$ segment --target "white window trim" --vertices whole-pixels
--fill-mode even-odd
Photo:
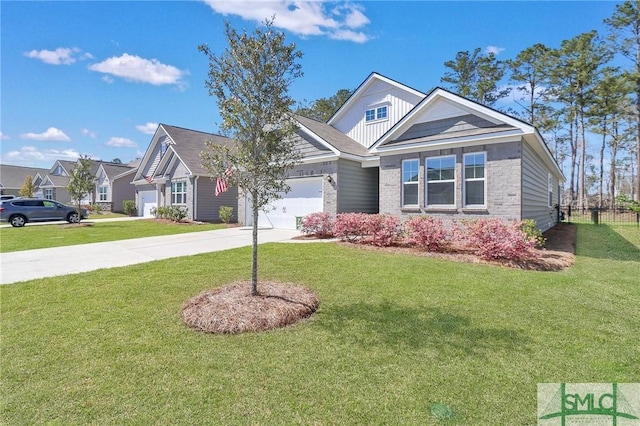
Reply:
[[[463,154],[462,173],[463,176],[462,181],[462,188],[463,196],[462,200],[464,208],[471,209],[487,209],[487,200],[488,196],[487,189],[487,155],[486,151],[480,151],[478,152],[472,152]],[[466,175],[466,157],[473,155],[484,154],[484,178],[471,178],[467,181],[484,181],[484,186],[483,190],[484,192],[484,202],[482,205],[478,204],[466,204],[466,184],[467,180]]]
[[[429,157],[425,158],[424,164],[425,170],[424,172],[425,190],[424,194],[425,198],[425,208],[430,209],[456,209],[457,191],[457,186],[456,182],[457,176],[457,172],[456,168],[457,160],[456,155],[445,155],[439,156]],[[428,193],[428,188],[429,184],[428,177],[428,161],[431,160],[441,159],[444,158],[454,158],[454,176],[452,180],[436,181],[439,183],[449,183],[453,182],[453,196],[454,204],[429,204]]]
[[[420,161],[419,158],[415,158],[409,159],[402,160],[402,164],[400,174],[401,172],[401,208],[419,208],[419,198],[417,204],[405,204],[404,197],[404,190],[405,184],[412,185],[417,185],[418,189],[418,196],[419,194],[419,185],[420,181],[419,176]],[[415,182],[411,182],[405,183],[404,178],[404,165],[408,162],[416,162],[418,167],[418,180]]]
[[[98,190],[98,201],[100,201],[104,202],[108,201],[108,194],[109,196],[108,186],[104,185],[101,185]],[[104,200],[103,198],[102,200],[102,195],[104,194]],[[104,193],[102,192],[102,191],[104,187]]]
[[[179,180],[177,181],[173,181],[171,184],[171,201],[172,205],[186,205],[187,203],[187,181],[185,180]],[[176,196],[178,194],[183,194],[184,196],[184,202],[182,203],[175,202]],[[175,185],[180,184],[182,184],[183,191],[179,192],[174,192],[174,183]]]

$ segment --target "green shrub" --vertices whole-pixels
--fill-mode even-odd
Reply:
[[[230,223],[233,217],[233,207],[227,206],[221,206],[219,209],[219,217],[222,222],[226,224]]]
[[[130,216],[137,214],[137,210],[136,208],[135,201],[133,200],[123,200],[123,209],[124,213]]]
[[[185,207],[181,206],[170,206],[165,208],[167,211],[165,217],[175,222],[179,222],[187,216],[187,210]]]
[[[534,240],[537,246],[543,246],[546,240],[543,235],[539,228],[537,228],[535,220],[531,219],[526,219],[521,221],[520,230],[523,231],[528,241],[529,240]]]
[[[100,204],[96,203],[95,204],[91,204],[90,207],[91,212],[94,213],[98,214],[102,211],[102,207]]]

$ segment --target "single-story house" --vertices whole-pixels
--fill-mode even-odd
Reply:
[[[100,163],[96,172],[96,177],[95,202],[100,205],[103,211],[119,212],[123,212],[123,200],[135,200],[135,187],[131,184],[131,180],[137,169],[128,165],[102,162]]]
[[[496,110],[464,98],[442,88],[437,88],[426,94],[373,72],[326,123],[294,115],[299,127],[296,138],[303,160],[288,173],[287,183],[292,190],[270,204],[259,217],[260,225],[295,229],[306,214],[323,211],[334,215],[344,212],[382,213],[403,216],[424,214],[463,219],[494,217],[505,219],[534,219],[541,230],[550,229],[556,222],[563,174],[540,134],[533,126]],[[214,183],[200,164],[199,152],[204,150],[204,140],[213,140],[217,143],[230,143],[228,138],[160,124],[134,178],[140,214],[149,215],[149,206],[177,204],[187,206],[193,218],[217,219],[217,205],[237,206],[237,219],[241,224],[252,225],[250,200],[234,188],[218,200],[213,194]]]
[[[215,196],[216,177],[212,177],[200,163],[200,154],[206,147],[206,142],[211,141],[221,144],[229,144],[230,140],[223,136],[181,128],[160,123],[133,177],[132,183],[135,187],[136,201],[139,216],[152,217],[152,209],[167,206],[179,206],[187,209],[187,218],[198,221],[219,221],[219,210],[221,206],[233,207],[233,220],[237,220],[238,204],[238,194],[237,187],[231,187],[219,196]]]
[[[12,195],[19,196],[20,189],[24,184],[28,176],[31,176],[33,185],[37,191],[32,195],[38,196],[38,188],[44,176],[48,173],[48,169],[9,165],[0,165],[0,193],[3,195]]]
[[[66,204],[71,203],[71,197],[67,189],[72,169],[78,164],[74,161],[62,160],[57,160],[48,172],[43,178],[39,186],[42,191],[44,198],[54,200]]]

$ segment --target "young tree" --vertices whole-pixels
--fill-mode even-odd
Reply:
[[[273,30],[273,18],[264,21],[264,28],[256,28],[253,34],[236,32],[227,21],[225,32],[229,47],[218,56],[206,45],[201,45],[197,48],[209,58],[208,78],[205,83],[211,96],[216,96],[222,120],[221,129],[232,137],[233,143],[226,146],[209,142],[206,150],[201,153],[201,164],[214,176],[228,179],[230,184],[236,184],[242,193],[250,196],[252,209],[253,231],[251,294],[258,295],[258,213],[281,193],[291,189],[285,184],[286,173],[301,159],[293,138],[296,126],[290,115],[290,109],[295,103],[288,93],[289,87],[294,80],[302,75],[301,65],[296,62],[303,56],[292,44],[285,44],[285,34]]]
[[[19,191],[19,196],[24,197],[33,197],[35,192],[37,191],[37,189],[33,183],[33,177],[29,175],[25,179],[25,181],[21,187]]]
[[[91,162],[90,157],[86,156],[78,159],[76,166],[70,171],[70,179],[67,188],[72,200],[75,204],[79,222],[81,218],[81,203],[84,198],[92,192],[95,186],[95,177],[91,171]]]
[[[637,132],[635,136],[636,148],[636,158],[637,162],[636,169],[640,171],[640,1],[636,0],[632,1],[628,0],[616,6],[614,14],[610,18],[603,20],[609,27],[610,32],[609,39],[613,44],[616,51],[620,53],[631,61],[632,66],[628,71],[628,75],[635,87],[635,127]],[[640,200],[640,172],[635,183],[635,190],[638,202]]]

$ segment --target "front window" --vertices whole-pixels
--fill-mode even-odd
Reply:
[[[48,189],[44,189],[44,198],[52,200],[55,199],[54,192],[54,190],[50,188]]]
[[[465,206],[485,206],[486,204],[485,196],[486,180],[485,176],[486,162],[486,153],[473,153],[464,155],[464,192]]]
[[[99,201],[107,201],[108,186],[100,186],[99,189]]]
[[[387,106],[382,106],[384,107],[378,107],[376,110],[376,119],[383,119],[387,118]]]
[[[418,206],[419,166],[419,159],[413,159],[411,160],[404,160],[402,163],[402,206]]]
[[[365,119],[367,122],[375,120],[375,109],[370,109],[365,112]]]
[[[444,157],[436,157],[426,159],[426,203],[427,207],[455,207],[455,166],[456,160],[455,156],[446,156]]]
[[[171,186],[172,198],[172,204],[186,204],[186,194],[187,186],[185,181],[178,181],[176,182],[172,182]]]

